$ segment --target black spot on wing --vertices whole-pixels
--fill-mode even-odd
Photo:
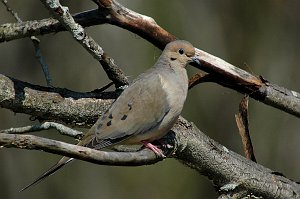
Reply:
[[[111,113],[109,116],[109,119],[113,119],[113,117]]]
[[[122,120],[126,120],[127,116],[128,115],[123,115],[121,119]]]
[[[98,131],[102,126],[104,124],[99,123],[101,124],[98,124],[97,129]]]
[[[129,110],[133,109],[132,108],[132,102],[128,103]]]
[[[111,126],[112,122],[111,120],[109,121],[108,121],[106,125],[109,126]]]

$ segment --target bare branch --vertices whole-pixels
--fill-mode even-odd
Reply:
[[[214,184],[220,193],[240,193],[243,189],[243,197],[250,195],[260,196],[264,198],[300,198],[300,185],[286,178],[281,175],[277,175],[277,173],[245,158],[221,145],[204,134],[193,124],[180,117],[177,124],[172,129],[176,135],[177,150],[175,156],[182,163],[196,170],[203,175],[207,176]]]
[[[39,131],[46,130],[53,128],[54,128],[60,132],[63,135],[71,136],[72,137],[77,138],[77,139],[82,137],[82,132],[76,130],[68,127],[64,125],[58,123],[52,122],[45,122],[41,124],[36,124],[34,125],[16,128],[12,128],[3,130],[0,130],[0,133],[15,134],[22,134],[26,133]]]
[[[239,193],[239,196],[255,195],[265,198],[299,198],[300,194],[300,185],[280,175],[273,171],[253,162],[248,160],[241,156],[229,150],[208,137],[204,134],[193,124],[180,117],[177,123],[172,129],[175,133],[176,137],[173,143],[175,143],[175,153],[174,157],[188,166],[195,169],[202,174],[209,178],[223,195],[226,193]],[[147,149],[136,152],[108,152],[100,151],[39,137],[31,135],[16,135],[0,133],[0,144],[4,147],[11,147],[25,149],[43,150],[47,152],[68,156],[98,164],[126,166],[138,166],[142,165],[153,164],[161,160],[151,151]]]
[[[37,37],[33,36],[30,37],[30,38],[33,43],[33,44],[35,51],[35,55],[39,62],[42,68],[44,75],[46,79],[47,86],[52,87],[52,79],[49,72],[49,68],[45,61],[44,61],[40,48],[40,44],[39,46],[40,41]],[[2,0],[3,3],[6,7],[8,12],[10,12],[14,17],[17,21],[18,23],[22,23],[23,22],[16,12],[9,6],[7,0]]]
[[[15,18],[18,23],[21,23],[22,21],[18,15],[18,13],[13,10],[8,4],[8,1],[6,0],[2,0],[2,2],[6,8],[8,12],[10,12],[13,17]]]
[[[256,92],[250,94],[251,97],[260,101],[266,104],[284,111],[298,117],[300,117],[300,93],[285,88],[268,82],[264,82],[264,85],[260,87],[258,91],[254,91]]]
[[[248,96],[245,96],[241,101],[239,107],[239,113],[237,114],[235,114],[236,121],[242,141],[244,153],[245,153],[245,157],[255,162],[256,162],[256,158],[255,157],[253,148],[250,135],[249,125],[248,106],[248,100],[249,100]]]
[[[213,77],[213,75],[202,72],[198,72],[189,79],[189,89],[193,89],[192,88],[200,83],[207,82],[211,82]]]
[[[31,36],[30,39],[32,40],[34,47],[35,52],[35,56],[39,62],[42,68],[46,81],[48,87],[53,87],[52,80],[51,76],[50,75],[48,64],[45,61],[42,55],[40,47],[40,41],[37,37],[33,36]]]
[[[6,42],[17,39],[34,36],[47,34],[60,32],[61,31],[66,31],[66,29],[58,20],[51,18],[46,19],[22,22],[20,23],[8,23],[0,25],[0,42]],[[93,9],[95,10],[91,10],[75,14],[73,17],[76,23],[77,23],[84,27],[87,27],[106,23],[107,20],[101,16],[98,9]]]
[[[105,92],[99,93],[95,92],[83,93],[71,91],[67,89],[43,87],[34,85],[11,78],[0,74],[0,106],[11,110],[17,113],[24,113],[35,116],[40,120],[46,120],[62,122],[69,124],[75,124],[79,126],[89,126],[95,123],[98,118],[111,104],[118,95],[116,92]],[[86,114],[82,114],[82,110],[89,110]]]
[[[127,78],[124,74],[122,70],[115,64],[113,59],[109,57],[97,43],[94,39],[87,35],[87,34],[81,25],[75,22],[67,7],[63,7],[58,0],[41,0],[41,1],[55,18],[72,34],[74,39],[79,43],[97,60],[101,63],[107,75],[115,84],[117,88],[130,84]]]
[[[292,91],[286,89],[270,83],[263,79],[250,74],[247,72],[230,64],[219,58],[199,49],[196,49],[196,53],[198,57],[202,62],[202,69],[207,72],[214,75],[213,81],[221,85],[235,90],[244,94],[248,94],[249,96],[266,104],[282,110],[295,116],[300,117],[300,95],[298,92]],[[85,27],[88,26],[106,23],[118,26],[128,30],[138,35],[147,40],[162,50],[166,44],[176,39],[177,38],[159,26],[152,18],[135,12],[123,6],[116,1],[112,0],[99,0],[95,1],[99,7],[97,10],[91,10],[74,15],[74,19]],[[21,24],[5,24],[0,27],[0,42],[23,37],[30,35],[47,34],[52,32],[56,32],[64,30],[58,23],[58,22],[52,19],[46,19],[39,21],[35,21],[25,22]],[[23,32],[20,30],[27,30],[31,32]]]
[[[0,146],[9,148],[11,147],[24,149],[35,150],[43,150],[43,151],[70,157],[94,163],[103,165],[126,166],[138,166],[152,164],[162,160],[161,158],[156,156],[151,150],[147,149],[142,150],[137,152],[111,152],[99,151],[85,147],[75,145],[40,137],[32,135],[24,135],[10,134],[0,133]]]

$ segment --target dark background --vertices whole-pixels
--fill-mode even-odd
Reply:
[[[135,11],[152,17],[161,26],[178,37],[189,41],[195,46],[227,61],[255,75],[261,75],[266,79],[274,83],[299,92],[300,74],[299,64],[300,50],[299,39],[300,25],[299,1],[295,0],[286,1],[280,0],[230,0],[224,1],[210,0],[164,1],[154,0],[150,1],[126,0],[119,2]],[[40,184],[20,194],[18,190],[30,182],[58,160],[59,156],[36,151],[0,148],[0,187],[1,197],[14,199],[19,198],[138,198],[213,198],[217,196],[210,181],[193,170],[172,159],[168,159],[152,166],[132,167],[117,167],[103,166],[77,161]],[[251,134],[257,161],[261,164],[276,171],[283,172],[287,177],[300,181],[299,162],[300,123],[297,118],[251,99],[249,105]],[[243,154],[241,144],[234,117],[238,109],[238,104],[242,97],[239,93],[212,83],[204,83],[190,90],[182,115],[190,121],[194,122],[202,131],[231,150]],[[100,65],[76,42],[67,31],[38,37],[41,41],[41,48],[44,58],[49,65],[54,85],[78,91],[89,91],[106,85],[109,81]],[[87,32],[94,38],[125,72],[131,80],[154,63],[160,53],[154,46],[138,36],[120,28],[109,25],[101,25],[87,28]],[[0,73],[35,84],[45,85],[43,74],[38,62],[34,56],[33,46],[29,38],[0,43]],[[32,0],[22,1],[8,1],[23,20],[43,19],[49,17],[48,12],[39,1]],[[23,126],[33,124],[27,115],[14,113],[5,109],[0,109],[0,129]],[[90,1],[60,1],[74,13],[97,7]],[[15,22],[14,18],[0,4],[0,24]],[[72,139],[63,137],[53,130],[33,134],[49,137],[75,143]],[[193,67],[187,67],[190,76],[197,71]]]

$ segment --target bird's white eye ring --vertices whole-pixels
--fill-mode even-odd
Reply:
[[[179,54],[182,54],[180,55],[184,54],[184,50],[185,49],[181,48],[178,50]]]

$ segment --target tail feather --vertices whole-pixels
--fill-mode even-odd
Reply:
[[[63,157],[61,160],[54,165],[48,170],[36,179],[31,183],[26,186],[19,191],[21,192],[27,189],[32,186],[37,184],[43,181],[44,179],[53,174],[58,170],[61,168],[74,160],[74,158],[71,158]]]
[[[36,179],[31,183],[26,186],[19,191],[21,192],[27,189],[32,186],[37,184],[41,182],[46,178],[53,174],[58,170],[74,160],[75,160],[74,158],[64,157],[59,160],[61,161],[59,161],[48,170]],[[94,125],[85,135],[82,139],[77,145],[80,146],[85,146],[90,142],[94,135],[93,130],[95,127]]]

